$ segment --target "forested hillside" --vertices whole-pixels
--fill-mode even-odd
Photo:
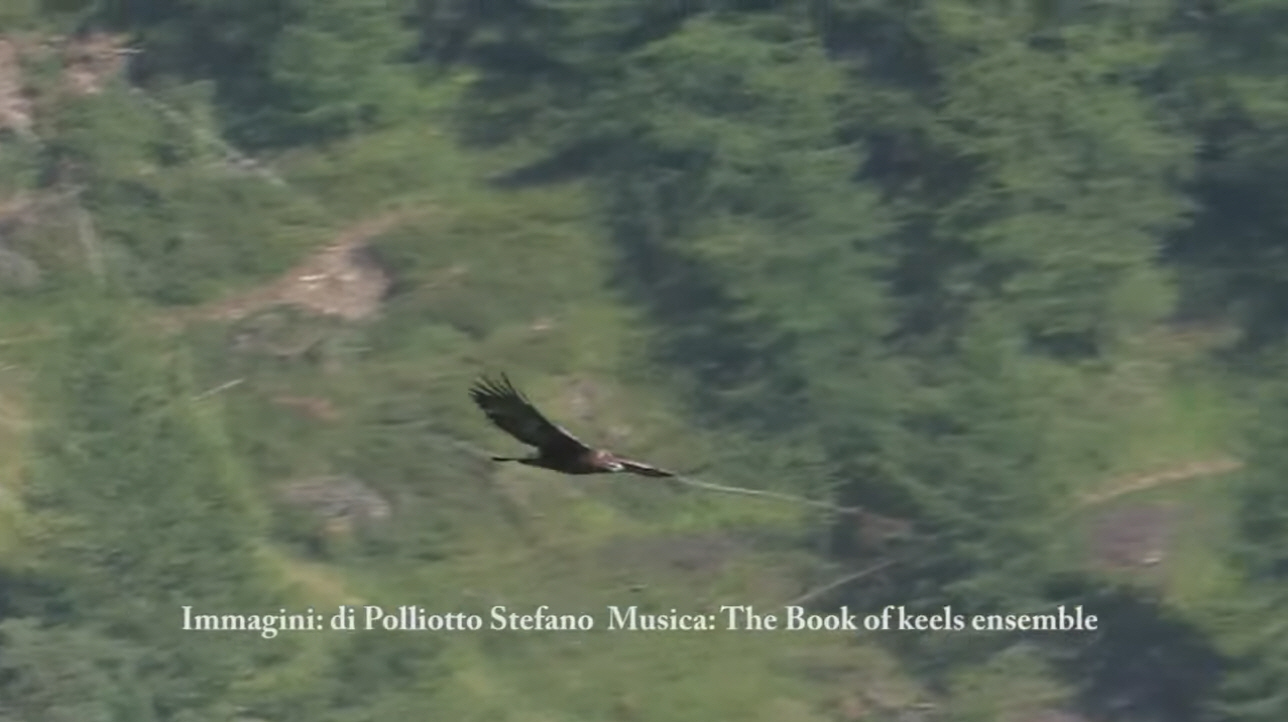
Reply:
[[[1288,347],[1288,4],[1274,0],[1030,0],[255,0],[10,0],[0,4],[0,722],[355,722],[359,720],[903,722],[1282,722],[1288,718]],[[1102,622],[1098,633],[388,632],[184,632],[182,611],[254,614],[368,604],[485,614],[494,605],[575,613],[617,605],[697,614],[733,604],[777,610],[796,599],[819,609],[1027,613],[1080,604]],[[487,459],[517,449],[472,406],[466,389],[480,373],[505,371],[550,415],[588,440],[680,472],[689,479],[864,507],[864,517],[632,477],[569,477]]]

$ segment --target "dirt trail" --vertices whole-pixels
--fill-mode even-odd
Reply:
[[[1085,507],[1099,505],[1119,497],[1157,487],[1163,485],[1237,470],[1244,465],[1243,461],[1230,457],[1198,461],[1155,472],[1133,475],[1117,479],[1102,490],[1085,495],[1080,501],[1080,505]]]

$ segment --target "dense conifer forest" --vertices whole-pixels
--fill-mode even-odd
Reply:
[[[484,722],[1284,722],[1288,711],[1288,77],[1288,2],[1250,0],[10,0],[0,3],[0,721],[15,722],[343,722],[432,719]],[[185,632],[182,609],[247,614],[371,605],[486,614],[490,608],[709,612],[731,604],[775,610],[796,599],[818,612],[902,605],[909,613],[1020,614],[1080,605],[1101,620],[1097,632],[282,632]],[[470,404],[468,385],[482,372],[507,372],[545,411],[586,439],[705,481],[865,507],[865,517],[629,477],[569,477],[488,460],[517,448]]]

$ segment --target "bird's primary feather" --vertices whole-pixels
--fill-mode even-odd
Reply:
[[[479,379],[471,389],[470,396],[489,419],[502,430],[524,443],[546,452],[561,455],[578,455],[592,452],[591,448],[561,427],[551,422],[522,394],[516,390],[506,375],[502,374],[499,381],[485,377]]]

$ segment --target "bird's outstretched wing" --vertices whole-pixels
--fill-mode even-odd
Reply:
[[[623,466],[625,471],[649,477],[672,477],[676,476],[673,472],[667,471],[644,463],[626,459],[617,459]]]
[[[550,421],[540,413],[530,401],[514,387],[506,375],[502,374],[499,380],[481,377],[470,390],[471,397],[490,420],[502,430],[524,443],[542,450],[559,454],[578,454],[590,451],[589,447],[566,430]]]

